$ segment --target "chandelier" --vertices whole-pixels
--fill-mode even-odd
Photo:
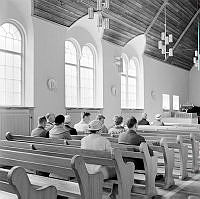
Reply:
[[[200,58],[200,53],[199,55],[200,51],[199,53],[200,48],[199,43],[200,36],[199,25],[199,20],[198,22],[198,48],[199,49],[195,50],[195,57],[193,57],[193,62],[195,65],[195,67],[198,67],[198,72],[200,69],[200,62],[199,64]]]
[[[97,0],[97,3],[96,12],[93,7],[89,7],[88,10],[88,18],[90,19],[94,19],[94,12],[98,13],[97,14],[97,27],[106,29],[110,29],[109,28],[110,23],[109,18],[103,17],[103,15],[102,14],[105,9],[109,9],[110,4],[110,0]]]
[[[173,41],[173,36],[172,34],[168,34],[167,31],[167,27],[166,12],[167,6],[165,6],[165,22],[164,27],[165,25],[165,31],[161,33],[161,39],[162,40],[158,41],[158,47],[161,51],[164,56],[165,54],[165,60],[167,59],[167,55],[169,56],[173,56],[173,49],[174,48],[170,47],[170,45]]]
[[[195,66],[196,67],[197,67],[199,72],[200,68],[200,44],[199,46],[200,37],[199,22],[199,16],[198,19],[198,42],[197,40],[198,43],[197,50],[195,50],[195,56],[193,58],[193,62]],[[198,8],[198,0],[197,2],[197,10]]]

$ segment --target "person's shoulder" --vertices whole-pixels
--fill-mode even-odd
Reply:
[[[136,136],[139,140],[140,138],[140,141],[144,142],[143,141],[145,142],[145,138],[143,136],[136,134]]]

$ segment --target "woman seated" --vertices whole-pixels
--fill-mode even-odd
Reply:
[[[125,128],[122,126],[123,118],[122,116],[116,115],[116,117],[115,115],[113,119],[114,123],[114,126],[110,128],[108,132],[111,136],[116,137],[118,137],[119,134],[125,131]]]
[[[157,126],[164,126],[164,124],[161,120],[161,114],[156,114],[155,119],[155,121],[150,125]]]
[[[105,151],[111,152],[111,144],[107,138],[101,136],[100,134],[102,127],[102,122],[98,120],[94,120],[90,122],[88,126],[88,130],[90,134],[83,138],[82,137],[81,144],[81,148],[84,149],[94,150]],[[90,164],[86,164],[86,165],[88,172],[92,174],[100,171],[103,173],[104,179],[108,179],[111,178],[116,177],[116,173],[114,168],[112,167],[98,165]],[[115,197],[117,190],[114,185],[110,198],[115,198]]]

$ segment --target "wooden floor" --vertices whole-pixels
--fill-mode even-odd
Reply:
[[[157,188],[158,194],[158,196],[154,197],[155,199],[159,198],[168,199],[188,199],[193,198],[190,196],[195,196],[194,199],[196,199],[200,198],[200,172],[196,174],[190,173],[189,172],[189,177],[185,180],[184,181],[177,178],[175,180],[175,185],[168,190],[164,190],[160,188]],[[133,199],[138,198],[144,198],[146,197],[139,196],[137,197],[132,197]]]

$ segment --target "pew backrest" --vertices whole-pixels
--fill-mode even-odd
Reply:
[[[41,199],[56,199],[57,197],[57,191],[55,187],[54,186],[42,187],[40,189],[36,189],[30,182],[25,170],[21,167],[17,167],[17,166],[9,170],[1,169],[0,170],[0,190],[17,195],[19,199],[36,199],[34,198]]]

